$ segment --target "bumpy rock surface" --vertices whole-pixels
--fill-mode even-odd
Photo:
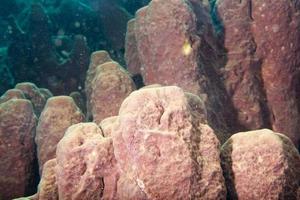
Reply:
[[[0,104],[5,102],[11,99],[26,99],[24,94],[21,90],[17,89],[9,89],[11,90],[7,90],[0,98]]]
[[[140,197],[134,197],[132,191],[120,188],[121,193],[120,196],[129,197],[124,199],[215,199],[226,199],[226,191],[220,161],[219,141],[211,128],[206,123],[205,107],[203,101],[199,98],[191,98],[189,94],[185,94],[182,89],[173,86],[171,87],[162,87],[146,88],[132,93],[122,104],[116,126],[113,133],[114,151],[118,164],[122,170],[120,178],[129,184],[122,184],[134,189]],[[141,193],[144,198],[141,198]]]
[[[36,135],[35,139],[37,146],[38,159],[39,163],[40,173],[41,174],[44,163],[49,160],[55,158],[56,148],[57,143],[62,139],[68,127],[74,124],[84,121],[84,116],[71,97],[65,96],[58,96],[56,97],[51,97],[47,102],[43,111],[40,116],[36,132]]]
[[[114,117],[109,117],[105,119],[100,122],[99,127],[100,127],[102,131],[104,136],[107,137],[111,137],[112,135],[115,123],[117,121],[118,117],[119,116],[112,116]]]
[[[140,68],[141,68],[141,64],[139,58],[138,52],[136,39],[135,32],[135,19],[131,19],[127,24],[127,28],[125,46],[125,59],[127,66],[128,71],[134,75],[140,74],[141,73]]]
[[[104,194],[104,199],[114,199],[117,184],[116,183],[116,177],[113,172],[115,167],[116,162],[114,158],[112,142],[112,138],[104,138],[100,129],[95,123],[81,123],[70,127],[63,138],[59,143],[57,147],[57,161],[56,174],[59,196],[60,199],[81,199],[100,200],[102,195]]]
[[[34,140],[36,121],[36,117],[33,110],[32,104],[28,100],[20,99],[13,99],[1,104],[0,105],[0,199],[11,199],[27,195],[31,192],[32,182],[34,179],[34,175],[33,168],[35,151]]]
[[[92,117],[91,110],[91,102],[92,85],[91,85],[93,80],[95,77],[96,70],[99,65],[112,61],[112,60],[109,55],[106,51],[96,51],[91,54],[90,60],[90,64],[86,75],[85,86],[85,92],[87,100],[87,106],[86,104],[87,110],[87,119],[89,119]]]
[[[171,85],[175,85],[182,88],[186,91],[200,96],[206,93],[207,97],[207,107],[209,124],[215,129],[227,134],[237,129],[235,115],[227,94],[218,71],[224,60],[218,50],[222,48],[215,37],[209,13],[208,6],[201,1],[185,0],[172,0],[168,1],[160,0],[150,2],[149,6],[140,9],[136,14],[135,21],[131,21],[128,25],[128,40],[126,52],[126,56],[127,62],[132,73],[136,73],[135,64],[140,62],[141,68],[140,70],[146,85],[152,84]],[[134,50],[135,46],[137,47],[137,51]],[[133,43],[136,39],[136,44]],[[138,58],[135,57],[138,53]],[[131,32],[134,31],[135,35]]]
[[[198,65],[197,50],[199,46],[199,38],[193,38],[196,34],[196,15],[191,11],[187,1],[174,0],[168,1],[158,0],[156,1],[152,1],[148,6],[141,9],[136,13],[135,25],[135,29],[139,58],[141,62],[141,70],[146,85],[158,83],[164,85],[177,85],[193,93],[198,94],[200,90],[198,83]],[[175,13],[177,17],[173,17]]]
[[[35,84],[27,82],[23,82],[25,83],[18,83],[15,87],[15,88],[20,90],[24,93],[26,98],[32,102],[35,112],[36,116],[39,117],[46,103],[46,99],[44,95],[40,91],[38,87]]]
[[[39,200],[58,200],[58,191],[56,181],[55,171],[56,163],[56,159],[51,159],[44,164],[44,167],[40,183],[39,184],[37,198]]]
[[[116,62],[107,62],[99,66],[98,65],[92,84],[91,101],[91,109],[93,117],[93,121],[98,124],[105,118],[117,115],[121,104],[126,97],[133,91],[136,89],[134,83],[127,72]]]
[[[241,1],[240,3],[230,0],[217,1],[216,10],[220,19],[220,23],[224,24],[224,45],[227,50],[227,62],[224,68],[224,76],[226,88],[232,99],[234,106],[238,113],[238,119],[241,124],[250,129],[257,129],[263,127],[269,127],[276,131],[287,135],[296,145],[300,145],[300,122],[299,103],[296,96],[299,95],[299,83],[298,72],[300,68],[300,42],[299,38],[300,32],[300,18],[299,14],[300,8],[298,1],[288,1],[280,0],[275,3],[271,0],[263,1]]]
[[[230,199],[282,199],[297,200],[297,191],[299,187],[300,173],[300,156],[293,144],[286,136],[271,131],[266,129],[255,131],[238,133],[232,136],[222,147],[222,166],[223,168]]]

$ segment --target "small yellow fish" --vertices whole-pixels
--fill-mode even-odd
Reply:
[[[186,56],[190,55],[192,51],[192,48],[190,43],[188,39],[186,39],[183,45],[182,49],[182,53]]]

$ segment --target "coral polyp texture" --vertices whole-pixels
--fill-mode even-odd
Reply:
[[[300,200],[300,0],[246,0],[242,1],[226,0],[53,0],[1,0],[0,5],[0,32],[4,34],[0,39],[0,131],[0,200],[229,200]]]

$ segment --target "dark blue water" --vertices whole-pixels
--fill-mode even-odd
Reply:
[[[124,42],[125,38],[127,21],[133,17],[136,10],[148,4],[149,0],[31,0],[0,0],[0,94],[4,93],[7,89],[12,88],[19,82],[32,82],[36,84],[40,87],[51,88],[55,85],[65,84],[65,81],[73,81],[69,89],[54,91],[55,94],[61,94],[68,93],[82,87],[83,83],[79,74],[86,70],[88,66],[88,61],[90,53],[96,50],[107,50],[115,60],[125,65],[124,58]]]

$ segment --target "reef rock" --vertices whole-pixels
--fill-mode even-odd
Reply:
[[[283,135],[266,129],[247,132],[241,132],[234,135],[222,146],[222,165],[224,172],[228,193],[230,199],[282,199],[297,200],[297,191],[299,187],[300,173],[300,156],[290,139]]]
[[[87,119],[88,119],[92,118],[91,109],[91,102],[92,85],[91,85],[93,80],[95,77],[96,70],[99,65],[112,61],[112,60],[109,55],[106,51],[95,51],[97,52],[93,52],[90,58],[90,64],[88,70],[86,74],[85,85],[85,92],[87,100],[87,106],[86,104],[87,110]]]
[[[224,68],[224,76],[226,88],[238,113],[238,121],[248,129],[257,129],[263,127],[267,127],[271,128],[275,131],[285,134],[299,147],[300,143],[300,122],[299,103],[297,95],[299,95],[299,83],[300,55],[300,39],[299,41],[300,29],[299,2],[295,1],[288,1],[280,0],[275,3],[271,0],[263,1],[242,1],[238,3],[231,0],[224,0],[222,1],[217,1],[215,11],[219,16],[220,24],[223,24],[224,33],[224,45],[227,50],[227,62]]]
[[[175,85],[180,87],[186,91],[200,96],[207,95],[207,101],[208,119],[210,126],[226,135],[230,133],[237,128],[234,112],[218,71],[224,60],[221,53],[222,46],[220,45],[213,28],[208,8],[202,1],[184,0],[172,0],[168,1],[160,0],[151,1],[149,5],[139,10],[136,14],[136,19],[128,24],[128,46],[126,53],[127,62],[132,73],[139,72],[136,68],[136,63],[140,63],[140,71],[146,85],[152,84],[171,85]],[[137,45],[137,51],[133,50]],[[133,36],[132,31],[136,34]],[[135,57],[138,53],[138,58]]]
[[[34,176],[34,162],[35,148],[34,141],[36,121],[36,117],[34,113],[32,104],[28,100],[20,99],[13,99],[0,104],[0,199],[12,199],[18,197],[29,195],[32,191]]]
[[[119,116],[112,116],[114,117],[110,117],[106,118],[100,122],[99,127],[100,127],[102,131],[104,136],[107,137],[111,137],[112,135],[115,123],[117,121],[118,117]]]
[[[27,82],[23,82],[25,83],[19,83],[14,87],[17,89],[21,90],[24,94],[26,98],[32,102],[36,116],[39,117],[46,103],[46,99],[44,95],[43,94],[35,84]]]
[[[169,87],[158,87],[141,89],[132,93],[123,102],[119,112],[119,116],[116,123],[113,134],[114,153],[120,169],[122,169],[120,176],[120,180],[124,180],[125,184],[117,183],[125,188],[118,188],[119,196],[128,197],[124,199],[226,199],[226,193],[225,184],[220,163],[220,159],[219,142],[214,132],[206,123],[205,107],[203,101],[199,98],[194,97],[192,98],[181,89],[174,86]],[[133,188],[133,192],[127,188]],[[136,194],[140,197],[131,196]]]
[[[134,83],[127,72],[116,62],[107,62],[99,66],[98,65],[92,84],[91,101],[90,99],[91,105],[91,109],[93,117],[93,121],[97,123],[97,124],[101,122],[105,118],[117,115],[121,104],[126,97],[133,91],[136,89]]]
[[[95,123],[79,123],[81,124],[74,125],[69,128],[62,140],[58,143],[56,152],[57,158],[56,176],[57,180],[59,197],[61,199],[81,199],[100,200],[104,193],[104,199],[113,199],[117,187],[114,171],[116,162],[114,158],[112,140],[111,138],[103,138],[101,130]]]
[[[40,172],[41,175],[44,163],[49,160],[55,158],[56,148],[57,143],[62,139],[68,127],[74,124],[84,121],[84,116],[71,97],[65,96],[55,96],[57,97],[52,97],[48,100],[42,113],[41,114],[36,131],[36,135],[35,139],[37,146],[37,150]]]
[[[24,94],[21,90],[17,89],[9,89],[11,90],[7,90],[0,98],[0,104],[10,100],[13,99],[26,99]]]
[[[39,200],[58,200],[58,191],[56,181],[55,171],[56,163],[56,159],[53,159],[49,160],[44,164],[43,171],[40,183],[39,184],[37,198]]]
[[[177,85],[190,92],[197,94],[199,94],[200,88],[198,81],[198,76],[197,49],[199,46],[199,38],[194,37],[196,29],[196,15],[191,11],[189,6],[186,1],[175,0],[169,1],[158,0],[150,2],[149,6],[142,8],[136,13],[135,26],[135,33],[140,63],[141,61],[141,71],[146,85],[158,83],[164,85]]]
[[[140,187],[137,183],[137,181],[133,179],[131,179],[125,175],[124,175],[119,178],[117,188],[118,188],[117,199],[128,200],[148,200],[148,198],[147,196]]]
[[[127,24],[127,28],[125,44],[125,59],[128,71],[134,75],[142,74],[141,73],[141,62],[140,62],[138,53],[137,44],[135,33],[135,19],[131,19]]]

